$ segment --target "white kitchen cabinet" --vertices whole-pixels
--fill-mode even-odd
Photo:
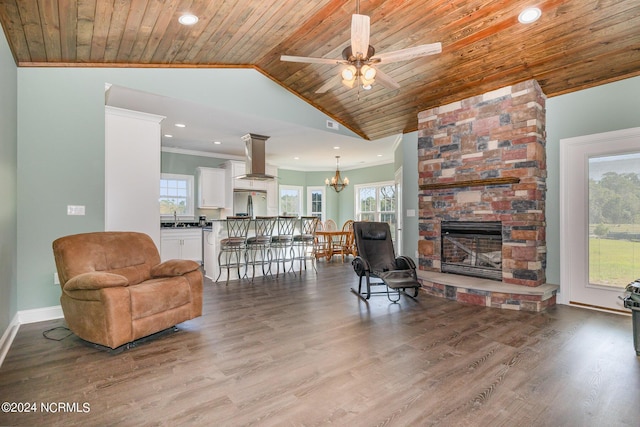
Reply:
[[[265,170],[266,174],[276,177],[276,179],[270,180],[252,180],[238,179],[237,176],[242,176],[246,174],[245,161],[228,160],[225,164],[226,177],[227,181],[226,187],[225,208],[224,216],[232,215],[233,211],[233,190],[261,190],[267,192],[267,215],[278,215],[278,198],[277,167],[270,165],[265,165]]]
[[[199,228],[188,229],[182,228],[176,229],[161,229],[161,243],[160,247],[161,259],[163,262],[170,259],[184,259],[193,260],[201,263],[203,258],[202,249],[202,230]]]
[[[240,179],[238,177],[246,175],[246,163],[241,161],[228,160],[226,167],[230,170],[230,174],[226,175],[232,177],[232,189],[259,190],[267,190],[267,181],[257,180]],[[267,169],[270,166],[265,166],[266,173],[269,173]]]
[[[225,195],[226,183],[225,170],[218,168],[211,168],[199,167],[197,169],[198,183],[198,207],[202,209],[210,209],[225,208]]]
[[[230,188],[232,192],[234,188],[235,189],[253,189],[250,185],[250,181],[246,180],[239,179],[238,177],[246,174],[245,162],[230,160],[226,162],[225,167],[228,171],[227,177],[231,177],[230,184]]]

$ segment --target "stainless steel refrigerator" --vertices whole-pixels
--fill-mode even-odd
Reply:
[[[267,191],[241,190],[234,190],[233,205],[233,212],[235,216],[244,215],[253,217],[258,216],[263,216],[267,215]]]

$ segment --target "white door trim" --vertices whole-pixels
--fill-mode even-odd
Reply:
[[[568,304],[576,298],[575,286],[588,283],[588,241],[585,230],[588,225],[588,162],[590,157],[601,155],[612,155],[636,152],[640,151],[640,127],[622,130],[563,139],[560,140],[560,268],[561,283],[557,301],[562,304]],[[619,303],[607,304],[601,301],[592,305],[601,306],[609,306],[615,309],[624,309],[620,300]]]

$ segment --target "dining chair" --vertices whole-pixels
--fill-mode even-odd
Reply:
[[[354,239],[353,228],[354,220],[347,220],[343,225],[341,231],[347,234],[340,235],[338,239],[333,243],[333,254],[340,254],[342,258],[342,263],[345,260],[345,256],[352,255],[356,256],[355,244]]]
[[[331,219],[327,219],[324,223],[323,230],[328,231],[336,231],[338,230],[337,225],[335,221]]]

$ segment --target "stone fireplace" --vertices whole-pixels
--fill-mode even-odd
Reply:
[[[424,288],[432,294],[477,304],[538,311],[555,302],[555,286],[545,284],[546,245],[545,228],[546,161],[545,150],[545,97],[536,81],[530,80],[525,82],[451,104],[424,111],[418,114],[419,138],[418,149],[419,197],[419,269]],[[465,224],[486,225],[494,231],[490,239],[488,230],[474,230]],[[489,248],[475,247],[481,240],[494,245]],[[445,248],[455,252],[450,258]],[[479,280],[463,276],[484,277]]]

